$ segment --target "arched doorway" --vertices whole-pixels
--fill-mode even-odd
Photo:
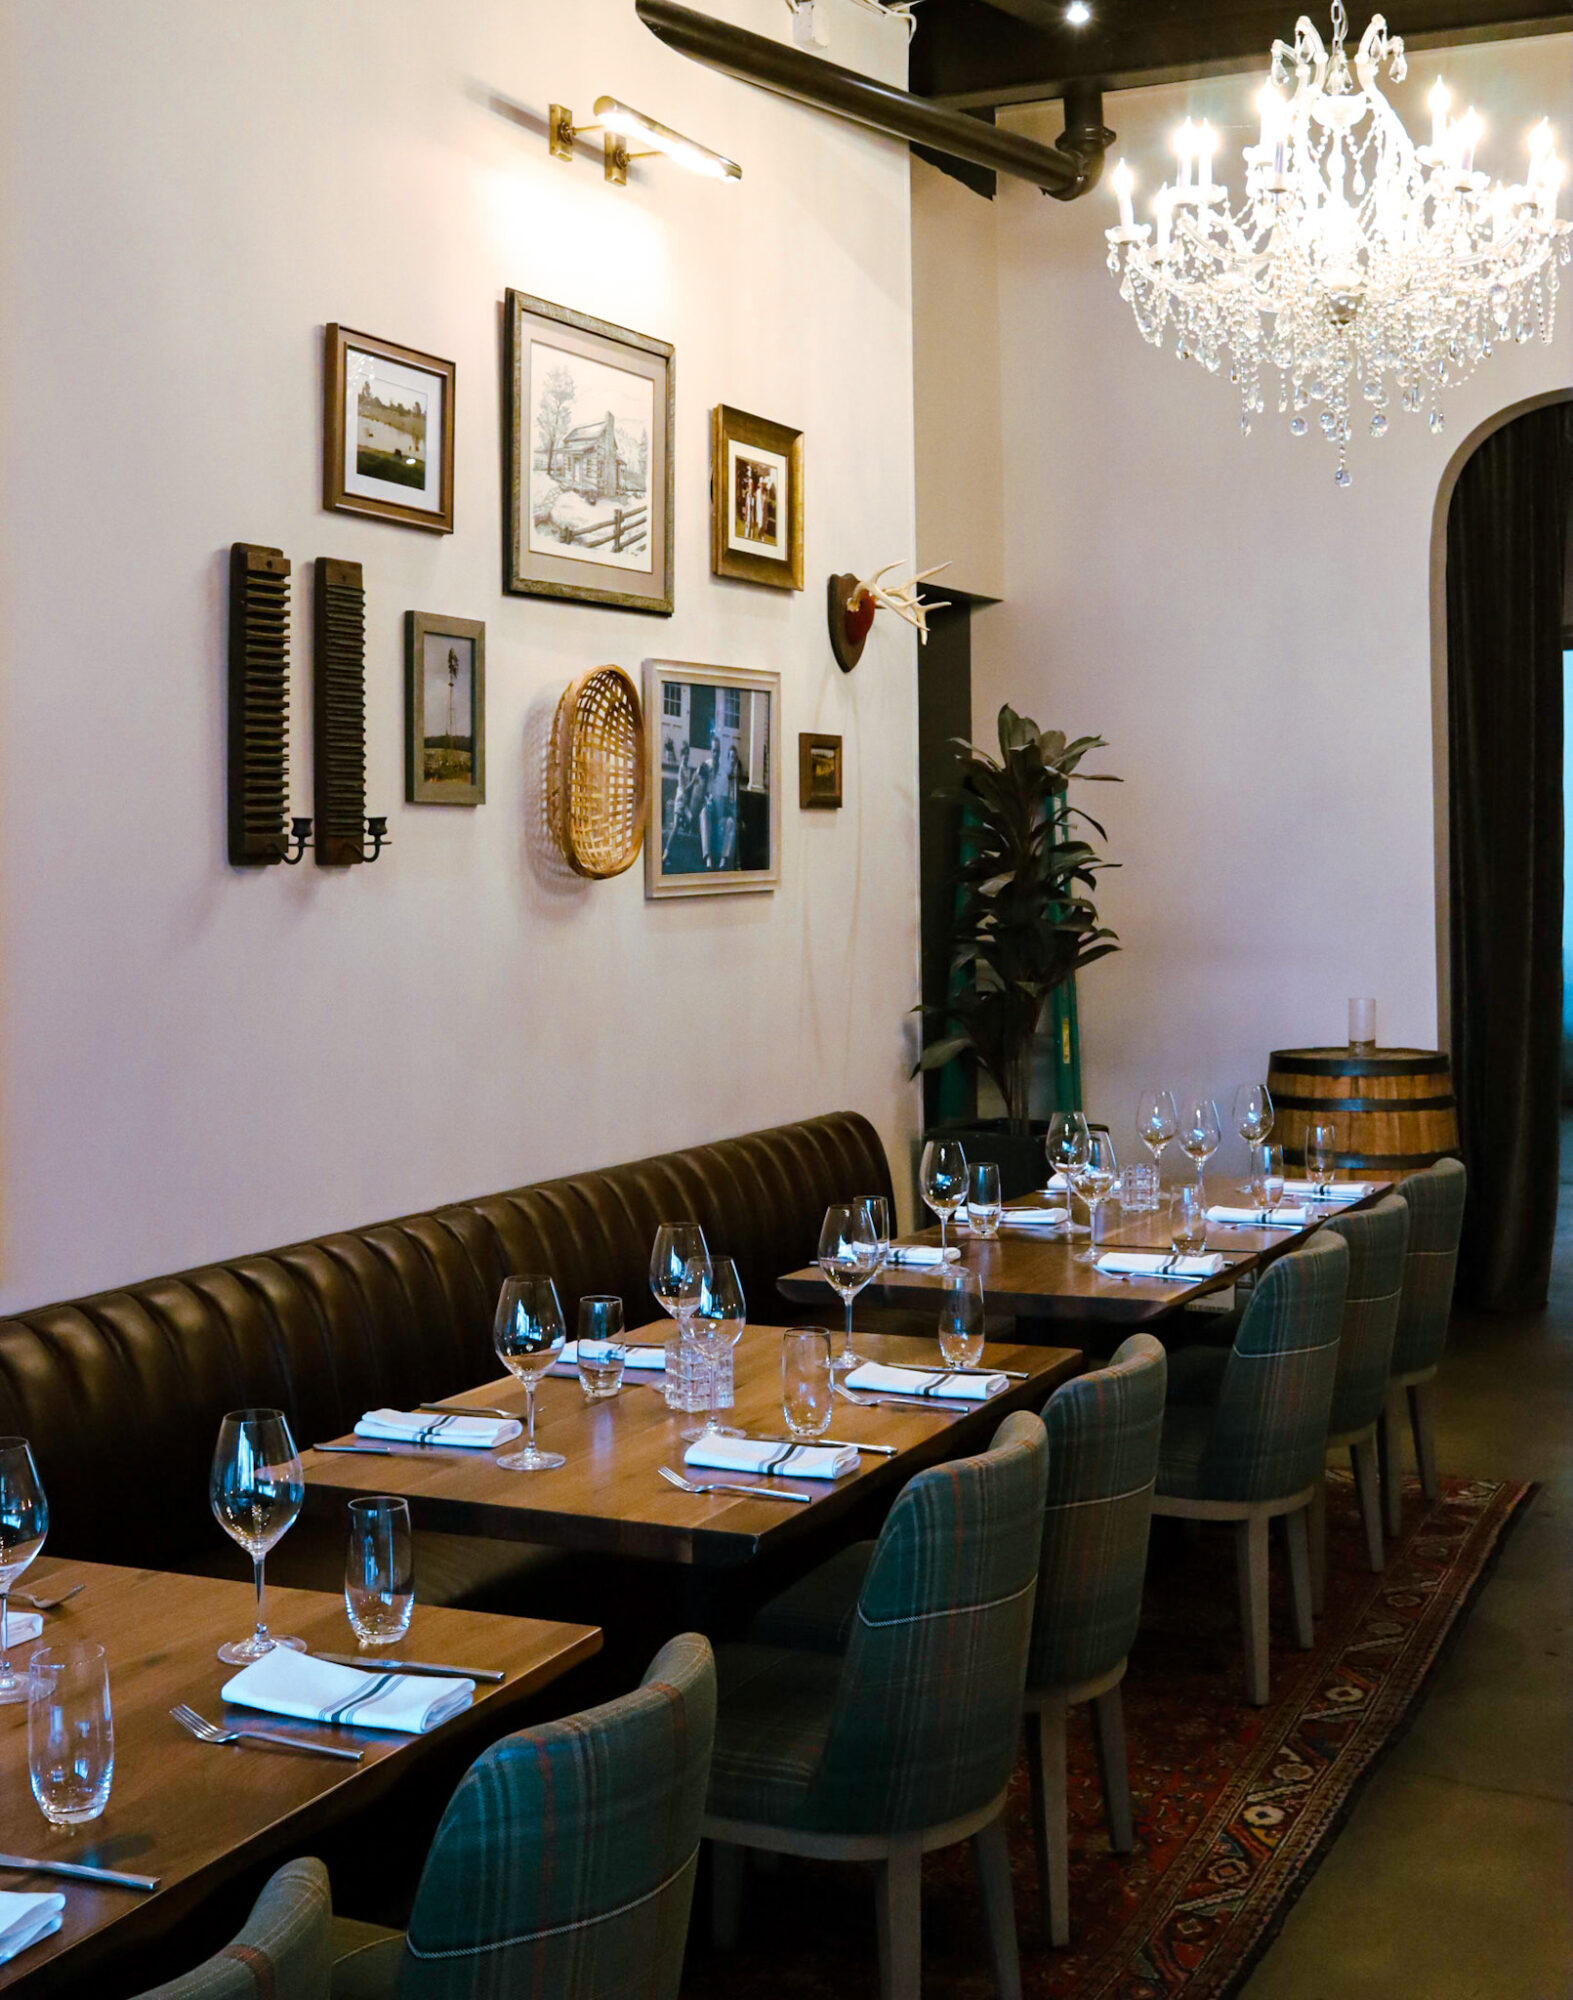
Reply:
[[[1439,977],[1472,1193],[1459,1275],[1463,1295],[1490,1309],[1528,1309],[1545,1302],[1556,1223],[1562,1018],[1563,795],[1563,653],[1568,622],[1569,528],[1573,515],[1573,390],[1507,409],[1471,436],[1449,466],[1438,496],[1433,539],[1433,634],[1438,660],[1439,862],[1446,856],[1439,929]]]

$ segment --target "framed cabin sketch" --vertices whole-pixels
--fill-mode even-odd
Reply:
[[[647,767],[646,896],[652,898],[774,890],[779,880],[780,822],[780,675],[769,671],[752,672],[663,660],[646,660],[644,698]]]
[[[330,323],[325,329],[323,505],[327,509],[372,516],[441,533],[453,532],[455,364]]]
[[[506,428],[504,589],[513,594],[554,597],[670,615],[672,611],[674,351],[672,345],[509,289],[505,325]]]
[[[722,405],[715,408],[712,419],[711,534],[712,572],[717,575],[793,591],[803,588],[803,433]]]

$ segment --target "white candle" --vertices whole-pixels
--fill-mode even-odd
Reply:
[[[1161,260],[1169,253],[1174,190],[1163,186],[1155,199],[1155,209],[1157,220],[1157,231],[1154,254]]]
[[[1192,186],[1193,159],[1195,148],[1195,134],[1192,122],[1188,117],[1183,123],[1177,136],[1176,149],[1179,160],[1178,189],[1187,190]]]
[[[1432,148],[1439,154],[1445,153],[1448,135],[1448,114],[1451,102],[1450,93],[1439,76],[1427,98],[1432,117]]]
[[[1208,123],[1204,121],[1197,130],[1196,139],[1198,166],[1198,186],[1203,190],[1212,186],[1212,160],[1216,145],[1216,137]]]
[[[1120,228],[1129,231],[1134,227],[1132,197],[1134,186],[1134,176],[1123,156],[1117,163],[1111,177],[1111,187],[1119,202]]]
[[[1265,157],[1274,149],[1283,120],[1284,102],[1275,86],[1269,81],[1257,94],[1256,102],[1261,118],[1259,149]]]
[[[1473,172],[1476,148],[1483,133],[1483,123],[1471,105],[1461,123],[1461,171],[1467,174]]]

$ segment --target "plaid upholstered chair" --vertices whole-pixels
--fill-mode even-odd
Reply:
[[[1349,1277],[1342,1318],[1327,1450],[1348,1449],[1354,1475],[1371,1571],[1380,1572],[1384,1566],[1383,1516],[1376,1431],[1388,1400],[1388,1380],[1397,1325],[1409,1231],[1409,1212],[1402,1198],[1393,1193],[1366,1210],[1331,1217],[1324,1227],[1342,1236],[1350,1252]],[[1326,1556],[1326,1483],[1324,1466],[1313,1503],[1310,1531],[1314,1610],[1320,1614],[1325,1604]]]
[[[901,1492],[873,1549],[854,1549],[767,1609],[747,1643],[720,1649],[720,1705],[704,1831],[715,1844],[718,1940],[734,1937],[744,1848],[876,1863],[882,1988],[887,2000],[917,2000],[921,1975],[921,1861],[924,1853],[971,1838],[979,1866],[998,1990],[1016,2000],[1020,1977],[1003,1811],[1016,1751],[1042,1530],[1048,1442],[1039,1417],[1021,1412],[1004,1419],[988,1452],[923,1470]],[[846,1593],[846,1578],[859,1565],[860,1582]]]
[[[486,1750],[462,1780],[440,1823],[417,1890],[408,1933],[380,1932],[339,1957],[333,1971],[333,2000],[397,1995],[399,2000],[613,2000],[676,2000],[682,1967],[715,1718],[715,1667],[708,1640],[688,1633],[663,1646],[636,1691],[587,1712],[520,1731]]]
[[[1169,1392],[1153,1512],[1182,1518],[1235,1522],[1241,1603],[1245,1621],[1247,1695],[1254,1705],[1269,1699],[1268,1532],[1271,1518],[1283,1517],[1288,1541],[1296,1639],[1303,1650],[1313,1643],[1308,1514],[1324,1465],[1350,1251],[1342,1238],[1323,1229],[1301,1249],[1278,1258],[1262,1275],[1236,1331],[1232,1349],[1186,1348],[1170,1356]]]
[[[1092,1701],[1105,1809],[1112,1849],[1125,1854],[1134,1846],[1120,1685],[1140,1615],[1153,1497],[1163,1430],[1167,1367],[1163,1345],[1147,1334],[1125,1340],[1108,1365],[1063,1384],[1043,1409],[1049,1447],[1048,1488],[1025,1701],[1040,1892],[1044,1923],[1055,1946],[1069,1943],[1066,1721],[1069,1707]]]
[[[1402,1179],[1396,1190],[1410,1210],[1410,1230],[1389,1385],[1389,1400],[1379,1429],[1387,1529],[1396,1537],[1401,1527],[1401,1452],[1399,1440],[1403,1401],[1407,1399],[1418,1473],[1425,1498],[1435,1500],[1438,1490],[1435,1448],[1434,1382],[1447,1337],[1467,1189],[1467,1173],[1461,1161],[1443,1158],[1427,1170]]]
[[[266,1884],[246,1923],[231,1943],[195,1970],[145,1992],[140,2000],[258,2000],[259,1995],[274,1994],[281,2000],[329,2000],[331,1904],[327,1871],[319,1860],[303,1858],[284,1865]]]

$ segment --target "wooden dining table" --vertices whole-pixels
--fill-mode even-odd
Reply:
[[[505,1672],[501,1684],[477,1683],[471,1707],[423,1736],[321,1726],[225,1706],[219,1690],[238,1670],[216,1659],[218,1644],[248,1635],[256,1612],[251,1586],[239,1582],[73,1561],[45,1563],[25,1580],[44,1595],[82,1583],[82,1591],[44,1619],[43,1644],[97,1643],[106,1649],[115,1735],[114,1783],[103,1816],[74,1830],[51,1827],[35,1805],[28,1782],[26,1703],[0,1706],[0,1852],[33,1860],[71,1861],[159,1879],[155,1891],[99,1885],[0,1867],[0,1889],[65,1894],[62,1928],[0,1966],[2,1993],[125,1990],[104,1968],[114,1955],[159,1945],[217,1890],[301,1850],[383,1797],[426,1758],[474,1739],[476,1750],[507,1730],[510,1713],[601,1647],[599,1628],[418,1605],[405,1641],[385,1651],[406,1659]],[[355,1651],[341,1596],[279,1588],[267,1593],[270,1628],[302,1638],[312,1651]],[[361,1750],[362,1763],[197,1741],[170,1716],[175,1703],[186,1703],[209,1721]]]
[[[615,1398],[590,1403],[569,1368],[545,1377],[538,1391],[538,1441],[567,1460],[556,1470],[521,1473],[500,1469],[493,1460],[509,1451],[395,1445],[384,1456],[302,1452],[309,1507],[329,1507],[371,1492],[404,1495],[416,1526],[694,1566],[737,1567],[829,1524],[879,1492],[892,1493],[923,1466],[983,1448],[1008,1410],[1039,1407],[1058,1384],[1081,1370],[1077,1348],[989,1343],[982,1366],[1021,1373],[987,1402],[930,1402],[905,1408],[857,1407],[838,1396],[829,1434],[838,1439],[892,1446],[892,1456],[860,1454],[857,1470],[831,1482],[689,1470],[692,1479],[734,1481],[748,1488],[791,1487],[813,1495],[808,1504],[724,1494],[705,1497],[679,1491],[659,1475],[662,1465],[684,1474],[682,1429],[698,1420],[667,1408],[658,1373],[629,1369]],[[752,1435],[783,1436],[779,1327],[749,1325],[734,1351],[735,1402],[722,1419]],[[857,1343],[867,1358],[933,1369],[939,1364],[935,1341],[870,1335]],[[455,1410],[486,1405],[523,1416],[524,1389],[506,1377],[447,1400]],[[665,1322],[628,1340],[662,1342],[671,1323]]]
[[[1222,1255],[1225,1267],[1215,1276],[1189,1283],[1157,1278],[1109,1276],[1076,1259],[1088,1246],[1089,1237],[1041,1227],[1009,1227],[1008,1217],[998,1236],[989,1240],[951,1226],[946,1235],[960,1253],[959,1264],[978,1273],[989,1311],[1062,1326],[1069,1321],[1162,1331],[1161,1323],[1192,1302],[1227,1289],[1303,1242],[1333,1214],[1371,1205],[1392,1185],[1383,1180],[1357,1201],[1318,1208],[1304,1226],[1292,1228],[1209,1224],[1207,1250]],[[887,1266],[859,1297],[908,1308],[935,1305],[945,1280],[940,1268]],[[1099,1249],[1171,1251],[1167,1210],[1129,1216],[1115,1207],[1116,1220],[1105,1231]],[[842,1306],[817,1264],[787,1272],[778,1279],[778,1290],[793,1303],[821,1306],[838,1321]],[[1210,1205],[1245,1208],[1252,1205],[1244,1182],[1209,1182]],[[901,1238],[901,1243],[939,1246],[938,1226]],[[1020,1206],[1045,1206],[1065,1196],[1043,1194]]]

